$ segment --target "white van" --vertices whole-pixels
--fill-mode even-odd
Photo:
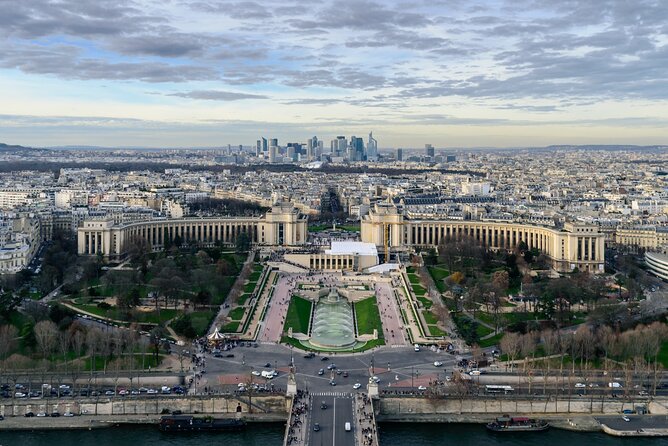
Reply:
[[[414,345],[414,350],[415,352],[419,352],[420,350],[420,346],[417,344]]]
[[[351,424],[350,422],[346,422],[344,426],[345,431],[351,431]]]

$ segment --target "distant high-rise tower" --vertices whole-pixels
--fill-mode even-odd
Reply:
[[[363,139],[355,136],[351,136],[350,145],[352,148],[352,156],[351,161],[360,161],[364,160],[364,144]]]
[[[267,154],[266,153],[268,150],[268,142],[266,138],[262,137],[262,148],[263,154]]]
[[[345,136],[337,136],[338,146],[338,148],[334,151],[338,152],[339,157],[340,156],[344,156],[347,148],[348,144],[347,140]]]
[[[274,146],[278,147],[278,140],[277,138],[273,138],[271,139],[270,140],[270,146]]]
[[[377,161],[378,159],[378,155],[377,140],[373,138],[372,132],[370,132],[367,144],[366,151],[366,159],[369,161]]]
[[[276,145],[272,145],[269,149],[269,162],[271,163],[275,163],[277,159],[278,152],[278,148]]]
[[[257,140],[256,143],[256,157],[260,157],[262,154],[262,142],[261,140]]]
[[[429,158],[433,158],[435,155],[435,151],[433,146],[431,145],[433,144],[425,144],[425,156]]]
[[[307,156],[308,160],[312,160],[316,158],[316,149],[318,148],[318,144],[319,142],[317,136],[315,136],[307,140]]]
[[[403,149],[401,148],[397,148],[396,151],[395,159],[398,161],[403,161]]]

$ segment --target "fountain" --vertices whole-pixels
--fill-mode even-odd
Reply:
[[[321,297],[316,305],[310,340],[311,344],[319,347],[330,348],[343,348],[353,346],[356,342],[353,316],[351,307],[347,300],[343,299],[335,289],[331,289],[328,295]]]

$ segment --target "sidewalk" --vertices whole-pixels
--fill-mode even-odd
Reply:
[[[354,402],[355,408],[355,415],[357,424],[356,435],[356,444],[360,446],[375,446],[379,445],[377,429],[373,407],[371,400],[366,394],[356,394]]]

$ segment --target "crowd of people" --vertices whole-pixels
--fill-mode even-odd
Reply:
[[[288,436],[287,443],[288,445],[295,444],[304,444],[305,440],[305,434],[307,427],[305,426],[306,416],[308,409],[308,391],[298,390],[293,403],[290,419],[290,424],[288,430]]]
[[[365,394],[358,394],[357,397],[356,406],[358,421],[359,431],[362,437],[363,445],[370,446],[374,446],[376,443],[377,435],[372,406],[370,398]]]

